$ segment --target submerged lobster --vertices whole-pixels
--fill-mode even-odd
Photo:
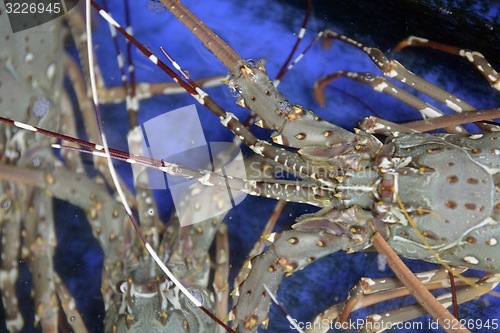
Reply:
[[[353,134],[325,121],[298,105],[293,105],[277,91],[261,65],[245,62],[179,2],[162,0],[163,4],[187,26],[228,68],[232,78],[228,86],[240,96],[239,104],[249,108],[259,116],[261,126],[277,131],[272,140],[280,144],[300,149],[296,155],[287,150],[276,148],[244,131],[238,119],[229,113],[214,111],[225,125],[257,154],[270,158],[306,180],[295,185],[284,182],[253,182],[245,189],[250,194],[312,204],[324,208],[318,212],[301,217],[291,231],[268,235],[269,249],[250,262],[248,278],[235,290],[237,301],[230,315],[238,331],[255,331],[260,323],[267,327],[270,295],[276,292],[284,275],[290,275],[321,257],[341,249],[351,252],[367,249],[381,236],[387,239],[393,250],[400,255],[458,266],[477,268],[493,273],[498,271],[498,252],[492,251],[498,243],[498,220],[500,209],[500,153],[497,133],[465,136],[461,134],[443,136],[413,133],[403,127],[381,126],[383,132],[391,137],[384,145],[368,132],[359,131]],[[471,106],[450,94],[421,80],[395,61],[390,61],[379,51],[332,31],[325,31],[326,39],[338,39],[361,49],[388,76],[426,93],[457,111],[473,111]],[[464,56],[477,67],[496,89],[499,85],[499,76],[479,53],[461,49],[457,54]],[[344,76],[373,85],[374,89],[397,95],[405,95],[399,88],[389,85],[386,80],[362,73],[349,72]],[[491,274],[478,283],[493,288],[499,283],[498,275]],[[423,114],[432,113],[436,110],[424,103],[409,101]],[[460,220],[461,224],[445,237],[440,234],[443,226]],[[413,38],[406,42],[411,45],[413,41],[425,45],[427,40]]]
[[[254,152],[268,155],[273,160],[295,168],[296,175],[309,180],[299,183],[301,189],[296,192],[285,183],[274,182],[279,190],[267,192],[265,187],[258,187],[258,183],[249,183],[252,187],[245,189],[248,193],[267,195],[291,201],[304,201],[328,209],[301,217],[296,230],[270,236],[274,243],[253,265],[252,271],[239,291],[240,296],[234,314],[238,331],[255,330],[266,318],[270,301],[263,288],[262,280],[274,293],[284,273],[291,273],[324,255],[340,249],[355,251],[369,247],[369,240],[375,231],[382,233],[397,252],[421,259],[432,257],[411,228],[397,223],[405,220],[403,211],[396,203],[399,196],[406,211],[411,215],[432,246],[441,251],[441,257],[455,265],[472,267],[491,272],[498,272],[498,261],[488,249],[496,244],[491,233],[485,236],[486,230],[494,232],[498,216],[499,191],[498,186],[498,157],[495,153],[495,134],[486,134],[481,138],[440,137],[422,134],[411,134],[390,139],[384,147],[374,136],[361,132],[354,134],[323,121],[317,121],[311,113],[299,107],[294,107],[270,86],[267,78],[258,66],[242,62],[230,68],[234,79],[230,84],[233,90],[243,96],[245,104],[258,113],[267,127],[279,129],[281,136],[275,136],[276,141],[301,149],[300,155],[273,148],[260,141],[249,146]],[[439,215],[445,215],[443,223],[453,224],[452,220],[463,219],[467,212],[470,222],[454,229],[455,235],[446,240],[440,234],[441,226],[435,227]],[[443,193],[434,200],[427,200],[411,191],[414,183],[418,185],[427,181]],[[122,315],[134,311],[128,298],[114,295],[115,301],[107,300],[108,304],[118,304]],[[264,99],[263,106],[252,105],[256,93],[274,96],[273,105]],[[151,313],[162,314],[153,310],[145,310],[132,318],[144,323]],[[135,294],[136,299],[155,297],[161,293],[150,289],[146,292]],[[465,191],[454,190],[461,185],[474,197],[483,196],[491,200],[478,202],[465,195]],[[240,135],[234,118],[227,114],[222,120]],[[118,289],[130,298],[131,284],[125,275],[125,283]],[[121,250],[114,248],[104,254],[110,263]],[[476,170],[474,178],[467,174],[472,169]],[[296,248],[300,252],[295,258],[291,256]],[[133,281],[140,284],[141,280],[136,274]],[[458,167],[461,163],[468,164],[470,168]],[[142,251],[131,247],[127,251]],[[456,251],[474,251],[461,254]],[[277,114],[268,110],[281,110]],[[187,327],[195,330],[193,323]],[[205,330],[212,330],[209,323]],[[113,317],[111,307],[108,314]],[[126,316],[119,320],[129,320]]]

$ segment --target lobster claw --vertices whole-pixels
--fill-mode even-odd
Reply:
[[[292,226],[293,230],[308,232],[325,233],[337,236],[343,236],[351,240],[343,250],[348,251],[360,250],[369,246],[369,241],[374,231],[371,223],[366,222],[374,219],[371,212],[363,209],[358,206],[353,206],[347,209],[338,210],[326,208],[316,213],[304,215],[297,219],[298,222]]]
[[[333,144],[329,146],[312,146],[304,147],[299,150],[299,154],[307,159],[320,163],[324,163],[328,165],[333,165],[339,168],[350,168],[356,170],[361,170],[367,166],[367,161],[372,161],[374,151],[378,151],[382,144],[375,136],[355,134],[355,141],[344,142]]]
[[[273,233],[264,237],[270,245],[267,251],[251,260],[252,268],[247,278],[235,291],[235,295],[240,295],[229,317],[235,321],[238,332],[254,332],[260,324],[266,321],[271,300],[261,281],[266,281],[266,286],[271,293],[276,293],[284,275],[288,276],[305,267],[317,259],[340,250],[355,251],[366,248],[370,245],[369,240],[374,231],[367,222],[372,219],[371,213],[357,206],[352,207],[341,211],[328,208],[323,209],[318,212],[301,217],[293,227],[296,230],[289,230],[279,233]]]

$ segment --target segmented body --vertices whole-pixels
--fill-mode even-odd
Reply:
[[[157,268],[127,223],[125,211],[106,186],[102,178],[107,176],[107,172],[96,158],[95,165],[102,175],[86,174],[80,158],[75,152],[62,152],[62,162],[50,148],[53,139],[26,130],[29,126],[16,130],[2,125],[2,216],[2,264],[0,280],[6,319],[3,324],[8,331],[17,332],[24,327],[39,326],[45,332],[57,332],[68,322],[76,332],[86,332],[85,324],[97,331],[100,325],[91,325],[95,320],[82,320],[72,296],[65,288],[72,276],[55,265],[53,260],[68,260],[68,253],[77,254],[77,242],[72,242],[64,254],[65,237],[55,237],[65,232],[55,228],[70,228],[54,222],[62,209],[60,205],[53,208],[53,197],[81,209],[88,222],[104,256],[104,268],[101,285],[95,275],[91,288],[95,291],[102,290],[107,314],[105,331],[153,330],[188,331],[212,331],[215,324],[162,278],[158,278]],[[64,35],[63,17],[29,30],[12,34],[5,9],[2,4],[0,26],[7,48],[2,48],[0,72],[2,84],[0,92],[2,116],[11,119],[57,132],[65,132],[76,137],[74,120],[80,117],[74,114],[62,81],[65,69],[70,72],[77,95],[86,96],[85,85],[71,69],[63,44]],[[166,262],[207,308],[213,311],[214,296],[209,285],[211,266],[209,251],[220,221],[216,217],[194,229],[179,230],[178,221],[173,217],[167,229],[159,222],[156,206],[149,190],[138,187],[136,204],[146,236]],[[97,141],[95,123],[87,120],[93,118],[92,110],[81,104],[80,109],[87,134],[92,141]],[[30,315],[30,305],[16,289],[17,282],[28,283],[31,279],[33,284],[34,316]],[[64,18],[75,32],[78,39],[85,35],[79,14],[75,10]],[[73,288],[74,295],[85,293],[90,300],[95,294]],[[28,263],[32,279],[24,272],[23,260]],[[85,264],[93,265],[101,258],[90,258]],[[190,267],[183,264],[189,257]],[[63,309],[61,316],[59,320],[59,307]]]
[[[247,238],[249,233],[247,233],[243,232],[243,236],[242,237],[241,227],[239,226],[233,226],[236,232],[234,233],[236,237],[240,237]],[[183,67],[185,67],[191,70],[192,75],[194,76],[198,75],[191,69],[195,66],[192,66],[183,62],[182,63]],[[300,310],[294,310],[295,303],[292,300],[287,307],[290,308],[291,312],[294,313],[294,311],[300,312]],[[202,72],[209,68],[211,70],[215,67],[211,65],[205,65],[201,70]],[[307,76],[308,77],[312,80],[316,79],[314,78],[315,74],[310,72],[309,72]],[[304,90],[308,89],[311,85],[310,83],[306,83],[303,81]],[[261,53],[263,54],[251,55],[256,58],[260,56],[266,56],[265,52]],[[288,296],[292,298],[292,299],[296,299],[297,296],[292,291],[291,295]],[[240,208],[242,210],[249,210],[248,205],[245,205]],[[343,297],[344,294],[343,291],[333,297]],[[109,51],[105,52],[106,56],[112,55],[114,51]],[[251,232],[255,234],[254,238],[257,238],[258,234],[257,230]],[[322,301],[326,301],[326,304],[331,303],[327,300],[324,300],[328,297],[323,297]],[[164,40],[161,40],[156,43],[164,45]],[[227,96],[222,97],[227,100],[231,100],[232,103],[232,99]],[[183,102],[185,101],[181,102],[181,106],[183,106],[190,102]],[[301,103],[305,104],[314,103],[312,102],[300,101],[302,102]],[[287,295],[284,295],[280,297],[286,300],[285,301],[286,303]],[[352,127],[352,124],[347,125],[345,124],[343,125],[349,128]],[[125,134],[126,136],[125,130],[120,137],[123,138]],[[266,214],[262,214],[265,216],[259,218],[259,220],[265,218]],[[322,307],[318,305],[318,308],[314,311],[317,311]],[[246,45],[249,43],[246,40],[245,43],[241,43]],[[361,117],[357,116],[355,116],[356,120],[357,120]],[[163,109],[158,111],[159,112],[163,112],[164,107],[163,105]],[[305,272],[303,273],[307,273],[303,275],[307,275],[311,272]],[[181,56],[180,58],[185,59],[186,57]],[[263,200],[259,200],[259,206],[262,201]],[[352,285],[352,282],[349,282],[348,285]],[[335,123],[337,123],[337,118],[335,118]],[[343,289],[345,290],[349,287],[347,286]],[[151,42],[145,41],[147,42],[145,43],[153,43]],[[140,64],[142,60],[138,60]],[[233,213],[231,214],[236,214],[237,212],[237,211]],[[245,215],[249,215],[244,212],[243,213]],[[297,213],[293,213],[294,215],[298,215]],[[233,220],[236,220],[235,216],[234,218],[233,216]],[[245,222],[241,222],[239,223],[245,224]],[[356,277],[353,279],[355,280],[358,278]],[[354,89],[358,89],[357,87],[355,88],[351,88]],[[156,39],[159,36],[155,36]],[[217,72],[218,75],[221,72]],[[175,108],[173,105],[171,108]],[[117,144],[113,144],[114,147]],[[103,47],[102,43],[100,46]],[[110,60],[111,62],[115,60]],[[115,55],[111,56],[113,58],[114,56]],[[283,88],[286,90],[286,87]],[[330,283],[325,283],[328,284],[332,284]],[[190,58],[192,57],[188,57],[186,58]],[[195,58],[197,57],[193,57],[191,58]],[[279,59],[276,61],[280,61]],[[361,274],[365,274],[367,273],[363,273]],[[343,281],[340,283],[344,283]],[[288,289],[292,289],[294,288],[290,288]],[[314,303],[316,302],[312,302],[310,303]],[[233,244],[236,243],[235,241]],[[217,119],[214,120],[217,121]],[[205,75],[207,74],[202,74]],[[304,77],[306,76],[305,74]],[[295,98],[294,101],[295,103]],[[170,105],[169,108],[170,110]],[[231,229],[231,224],[230,227]],[[294,282],[289,282],[292,283]]]
[[[387,182],[396,181],[400,198],[409,211],[412,218],[426,236],[431,246],[435,247],[442,259],[454,266],[467,266],[480,270],[494,272],[499,272],[499,259],[495,250],[500,235],[498,225],[500,210],[500,156],[499,143],[500,137],[497,132],[482,135],[476,134],[469,137],[452,135],[431,138],[427,135],[409,136],[394,140],[386,149],[394,151],[392,156],[403,161],[409,157],[413,160],[409,165],[395,168],[399,175],[397,180],[389,176]],[[396,252],[405,257],[435,261],[434,255],[426,257],[424,251],[418,251],[424,246],[410,226],[396,226],[390,227],[391,237],[389,243]],[[397,218],[390,208],[387,214],[389,220]],[[449,225],[448,232],[442,234],[435,232]],[[422,166],[426,169],[420,172],[412,164]]]
[[[61,20],[53,21],[39,28],[12,34],[3,2],[0,6],[0,30],[2,37],[2,47],[0,51],[0,105],[2,115],[18,121],[28,122],[55,130],[61,122],[61,107],[63,99],[67,97],[62,90],[63,55],[60,51],[63,35]],[[24,251],[24,259],[28,261],[31,271],[40,277],[32,284],[37,305],[45,303],[52,304],[38,311],[38,316],[44,320],[43,327],[49,331],[56,322],[57,310],[52,306],[56,287],[52,270],[54,248],[56,243],[51,199],[44,195],[43,191],[31,186],[19,185],[4,179],[0,184],[2,195],[2,264],[0,282],[6,314],[6,326],[15,331],[20,330],[24,323],[17,303],[16,290],[20,250]],[[48,147],[52,141],[48,138],[36,138],[33,134],[22,131],[13,131],[1,124],[2,135],[0,142],[2,153],[2,162],[11,166],[43,168],[52,168],[57,161]],[[22,221],[24,224],[25,240],[21,242]],[[47,222],[40,225],[40,221]]]
[[[293,106],[276,92],[259,66],[239,61],[238,56],[233,53],[218,52],[216,45],[225,48],[223,40],[212,41],[212,33],[198,32],[205,29],[201,23],[183,19],[190,14],[179,5],[169,1],[162,2],[197,35],[214,54],[219,54],[219,59],[229,68],[233,78],[229,86],[242,96],[241,104],[247,106],[261,116],[265,127],[280,131],[278,135],[274,136],[274,142],[295,147],[302,147],[300,153],[304,159],[289,156],[285,151],[270,153],[271,149],[262,142],[258,147],[253,138],[247,140],[250,148],[256,153],[265,155],[303,175],[324,185],[323,189],[311,188],[311,192],[306,192],[303,198],[286,197],[286,200],[312,203],[320,206],[324,204],[340,211],[331,211],[331,216],[321,210],[317,215],[311,214],[310,219],[295,225],[298,232],[287,232],[267,237],[272,244],[270,249],[252,262],[252,270],[249,277],[237,291],[238,303],[234,309],[231,318],[235,320],[239,331],[254,330],[260,324],[267,326],[268,319],[266,315],[269,299],[265,297],[266,291],[260,281],[264,280],[271,293],[277,289],[283,274],[290,274],[305,267],[309,263],[326,254],[342,249],[356,251],[370,246],[369,240],[374,233],[371,216],[356,211],[357,204],[347,209],[342,201],[348,199],[355,204],[364,201],[363,194],[344,197],[343,189],[353,187],[361,192],[376,191],[377,186],[363,186],[356,184],[352,187],[345,183],[350,176],[356,182],[358,177],[355,173],[360,171],[369,172],[363,161],[369,165],[376,158],[380,158],[378,149],[371,139],[361,134],[353,136],[331,125],[323,123],[312,114],[299,106]],[[382,160],[376,166],[381,174],[388,172],[398,173],[391,169],[385,170],[386,164],[400,163],[398,159],[388,155],[389,162]],[[349,177],[333,177],[338,169],[352,171]],[[396,70],[389,67],[385,74],[391,77],[400,75],[400,69]],[[340,37],[371,54],[371,50],[345,37]],[[314,130],[322,132],[325,138],[326,147],[320,143]],[[392,205],[398,196],[397,183],[391,191]],[[371,58],[375,62],[385,66],[388,60],[382,60],[378,55]],[[225,126],[235,119],[231,115],[221,117]],[[459,259],[466,264],[479,263],[467,256]],[[425,172],[426,166],[415,163],[418,172]],[[490,180],[487,192],[494,192],[494,183]],[[405,210],[403,202],[396,213],[402,215]],[[377,196],[377,194],[367,201],[369,207]],[[374,217],[382,222],[390,222],[390,219]],[[238,134],[239,129],[229,125],[232,131]],[[328,196],[328,191],[335,192],[335,198]],[[413,74],[403,75],[403,80],[409,79]],[[432,237],[433,231],[428,231],[423,235]],[[450,97],[445,103],[455,106]],[[331,168],[322,169],[328,162],[332,164]],[[498,78],[496,73],[493,77],[494,84]],[[415,207],[417,211],[421,209],[425,212],[424,207]],[[491,177],[496,171],[486,173]],[[281,198],[281,192],[274,197]],[[334,175],[329,174],[329,170],[333,170]],[[384,89],[376,85],[375,89]],[[287,191],[286,184],[283,189]]]

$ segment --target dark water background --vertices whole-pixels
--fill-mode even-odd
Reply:
[[[403,1],[380,1],[313,1],[313,13],[305,40],[310,41],[321,29],[332,28],[366,44],[378,47],[387,54],[396,43],[411,34],[480,51],[499,69],[500,65],[499,27],[500,5],[496,1],[485,2]],[[323,118],[349,129],[366,116],[375,115],[397,122],[419,119],[419,114],[409,107],[359,84],[342,79],[326,89],[327,106],[322,110],[311,96],[314,80],[339,69],[380,73],[366,55],[336,41],[332,50],[324,50],[317,44],[302,62],[282,80],[280,90],[291,100],[313,110]],[[271,78],[275,76],[293,44],[304,15],[305,1],[257,1],[185,1],[187,5],[245,58],[264,59]],[[348,291],[361,277],[380,277],[393,276],[388,268],[381,270],[377,267],[377,255],[373,253],[346,254],[337,252],[286,279],[277,296],[293,317],[302,322],[311,321],[315,315],[330,305],[345,299]],[[102,332],[103,306],[99,293],[102,255],[90,232],[82,211],[59,202],[57,225],[59,244],[55,260],[59,271],[74,295],[91,332]],[[224,74],[228,71],[167,11],[152,12],[145,1],[136,1],[132,6],[131,16],[135,36],[152,51],[157,51],[163,45],[193,78]],[[432,80],[478,108],[500,106],[500,97],[466,61],[431,50],[411,49],[394,56],[409,69]],[[233,277],[268,219],[276,202],[260,198],[248,198],[225,218],[228,222]],[[120,85],[115,55],[107,26],[100,20],[95,33],[95,44],[103,74],[109,86]],[[111,147],[126,150],[127,119],[124,104],[103,108],[105,124]],[[185,94],[148,99],[141,102],[139,116],[142,121],[195,102]],[[459,307],[463,318],[500,318],[499,300],[491,296],[484,296]],[[229,141],[233,137],[206,108],[197,106],[208,141]],[[154,68],[146,58],[133,51],[138,83],[170,81],[165,74]],[[234,99],[224,86],[207,91],[227,109],[243,119],[247,112],[234,104]],[[281,215],[278,230],[288,229],[298,215],[317,209],[290,203]],[[290,332],[289,325],[273,305],[268,332]],[[158,193],[163,217],[166,221],[173,210],[167,193]],[[111,12],[118,22],[123,22],[123,7],[120,1],[110,1]],[[366,314],[401,305],[391,302],[371,307],[368,312],[356,313],[355,318],[361,318]],[[414,271],[422,271],[436,266],[407,260]],[[33,319],[33,309],[26,306],[26,332],[36,331],[29,324]],[[21,288],[21,302],[29,305],[29,289]],[[29,276],[24,270],[19,285],[29,285]],[[404,332],[438,332],[430,330],[408,330]],[[417,320],[425,324],[430,320],[428,316]],[[123,175],[127,174],[128,166],[120,166]],[[494,332],[477,329],[473,332]],[[269,134],[259,131],[262,138]],[[165,145],[170,141],[166,132]]]

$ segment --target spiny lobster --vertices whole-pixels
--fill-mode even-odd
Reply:
[[[79,154],[68,150],[58,156],[50,149],[51,137],[33,133],[34,127],[23,123],[30,123],[48,130],[66,132],[76,137],[75,120],[67,94],[62,85],[63,73],[67,71],[77,97],[86,133],[91,141],[99,141],[99,132],[79,69],[64,52],[63,43],[66,28],[60,18],[24,31],[13,33],[9,25],[9,6],[2,3],[0,31],[7,46],[1,53],[1,95],[2,119],[25,130],[17,131],[3,124],[1,177],[2,181],[2,259],[0,273],[0,283],[5,309],[3,327],[12,332],[22,331],[25,322],[33,323],[45,332],[71,329],[78,332],[86,332],[92,318],[83,320],[67,287],[69,279],[63,279],[69,273],[55,269],[59,251],[75,254],[73,246],[61,251],[64,238],[56,237],[56,216],[61,210],[60,206],[53,207],[53,197],[78,207],[80,211],[71,210],[86,217],[104,255],[104,267],[101,286],[95,276],[92,285],[96,289],[101,288],[108,317],[104,327],[106,331],[136,329],[145,323],[147,314],[160,311],[161,315],[157,322],[149,321],[146,330],[151,331],[158,327],[172,331],[208,331],[215,324],[166,280],[157,278],[156,267],[127,222],[125,211],[116,197],[118,186],[109,180],[113,175],[100,158],[94,158],[93,165],[98,174],[83,163]],[[211,270],[209,250],[217,232],[223,234],[224,229],[216,215],[206,222],[179,230],[177,217],[173,216],[167,228],[160,222],[156,205],[150,190],[139,185],[134,196],[125,192],[126,200],[130,200],[139,213],[143,238],[153,245],[166,264],[177,270],[176,274],[191,291],[189,295],[195,303],[201,302],[212,312],[214,297],[208,284]],[[83,73],[90,74],[85,57],[86,27],[75,8],[64,17],[71,29],[76,46],[80,49]],[[33,295],[35,308],[32,316],[26,308],[25,301],[16,290],[16,283],[30,284],[30,278],[22,272],[24,260],[32,275]],[[218,251],[227,258],[223,235],[218,239]],[[222,286],[227,279],[216,273],[214,280]],[[226,265],[224,260],[216,265]],[[183,265],[183,259],[190,262]]]
[[[188,68],[193,68],[188,64],[184,64],[186,63],[182,62],[183,67]],[[105,53],[107,54],[105,55],[109,56],[109,54],[112,54],[112,51],[109,51]],[[194,76],[197,74],[192,74],[192,76]],[[160,42],[160,44],[163,44],[163,42]],[[168,44],[164,45],[167,47]],[[139,62],[141,61],[140,59]],[[183,103],[185,103],[184,101]],[[233,219],[235,219],[234,217]],[[102,45],[101,46],[102,48]]]

